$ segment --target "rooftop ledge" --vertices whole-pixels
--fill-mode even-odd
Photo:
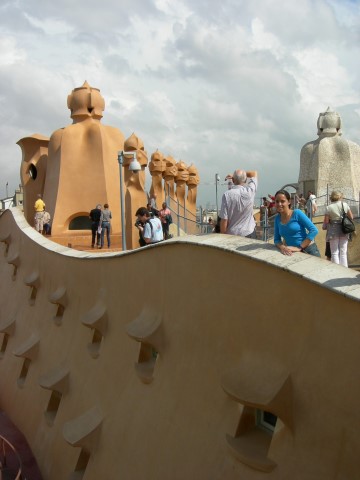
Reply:
[[[64,256],[94,260],[105,258],[120,257],[127,255],[143,254],[146,250],[154,248],[165,248],[188,244],[194,246],[213,248],[250,258],[255,261],[266,263],[329,289],[341,295],[360,301],[360,273],[353,270],[304,253],[297,253],[291,256],[284,256],[273,244],[238,236],[219,234],[182,236],[173,238],[155,245],[151,245],[124,252],[82,252],[58,244],[41,235],[27,223],[21,211],[15,207],[4,212],[0,218],[0,237],[9,237],[10,233],[2,227],[2,220],[12,215],[17,225],[23,232],[27,236],[44,248]]]

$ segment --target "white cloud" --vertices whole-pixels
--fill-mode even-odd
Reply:
[[[3,66],[13,65],[14,64],[22,61],[26,58],[26,54],[24,50],[20,48],[18,48],[16,40],[14,37],[0,36],[0,67]]]
[[[32,25],[37,28],[42,30],[46,35],[65,35],[73,32],[73,28],[67,23],[61,20],[50,18],[40,19],[33,16],[27,13],[24,13],[25,18],[29,21],[30,25]]]
[[[326,52],[316,47],[293,53],[298,62],[298,66],[296,70],[293,74],[297,81],[300,94],[304,103],[309,105],[317,103],[343,105],[351,103],[355,103],[359,101],[359,95],[352,83],[351,75],[345,67],[340,64],[337,56],[333,53]]]
[[[66,103],[67,95],[86,80],[101,91],[106,103],[103,122],[119,128],[127,138],[133,132],[143,139],[149,155],[156,149],[197,166],[203,183],[213,183],[215,171],[223,177],[237,166],[259,170],[260,192],[270,192],[286,183],[298,180],[300,146],[316,137],[316,122],[318,114],[330,106],[342,115],[345,137],[360,144],[359,94],[360,72],[356,60],[359,56],[359,3],[348,0],[306,0],[280,3],[276,0],[224,0],[220,3],[214,0],[104,0],[100,2],[93,0],[57,0],[18,0],[0,5],[0,115],[6,134],[0,135],[2,153],[0,165],[12,188],[17,187],[21,155],[15,143],[22,136],[36,132],[46,135],[72,121]],[[213,197],[212,187],[199,188],[199,201],[204,203]],[[0,197],[4,195],[4,183],[0,188]]]

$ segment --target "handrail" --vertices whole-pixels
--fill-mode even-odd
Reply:
[[[175,219],[173,223],[177,225],[177,236],[180,236],[180,232],[182,231],[186,234],[196,234],[205,235],[213,233],[214,229],[214,225],[203,222],[201,211],[199,220],[193,213],[186,209],[186,204],[182,205],[178,202],[178,200],[171,197],[170,194],[167,194],[167,205]],[[270,216],[267,208],[265,208],[262,215],[261,220],[256,223],[257,238],[267,242],[273,238],[274,230],[274,221],[276,214]],[[316,198],[317,210],[313,216],[310,212],[310,220],[324,215],[326,206],[328,206],[330,202],[328,193],[327,193]],[[360,217],[360,200],[344,198],[344,201],[348,203],[353,212],[355,221],[359,221]],[[177,211],[174,210],[177,206]],[[314,223],[317,223],[314,219]]]
[[[16,476],[13,480],[21,480],[22,470],[22,464],[21,459],[16,449],[6,438],[1,435],[0,434],[0,439],[2,455],[3,457],[0,461],[0,478],[1,480],[2,476],[1,472],[3,471],[3,467],[6,466],[6,449],[5,447],[7,446],[12,450],[16,457],[18,465],[19,465],[18,470]]]

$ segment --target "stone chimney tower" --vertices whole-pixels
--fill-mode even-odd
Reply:
[[[327,185],[329,187],[330,192],[335,189],[341,191],[346,199],[359,199],[360,183],[360,145],[343,138],[341,129],[342,125],[341,118],[339,114],[328,107],[326,111],[319,114],[317,123],[318,133],[318,139],[308,142],[302,147],[300,156],[299,191],[306,195],[309,190],[313,191],[318,198],[327,194]]]

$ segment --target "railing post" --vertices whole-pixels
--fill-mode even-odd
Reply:
[[[329,184],[327,184],[327,189],[326,200],[326,204],[328,207],[329,203]]]
[[[187,235],[187,223],[186,206],[186,198],[184,195],[184,208],[183,206],[184,210],[184,230]]]
[[[178,200],[177,202],[177,216],[178,220],[177,231],[178,236],[180,236],[180,205]]]
[[[266,206],[265,210],[264,227],[264,241],[267,242],[268,238],[268,209]]]

